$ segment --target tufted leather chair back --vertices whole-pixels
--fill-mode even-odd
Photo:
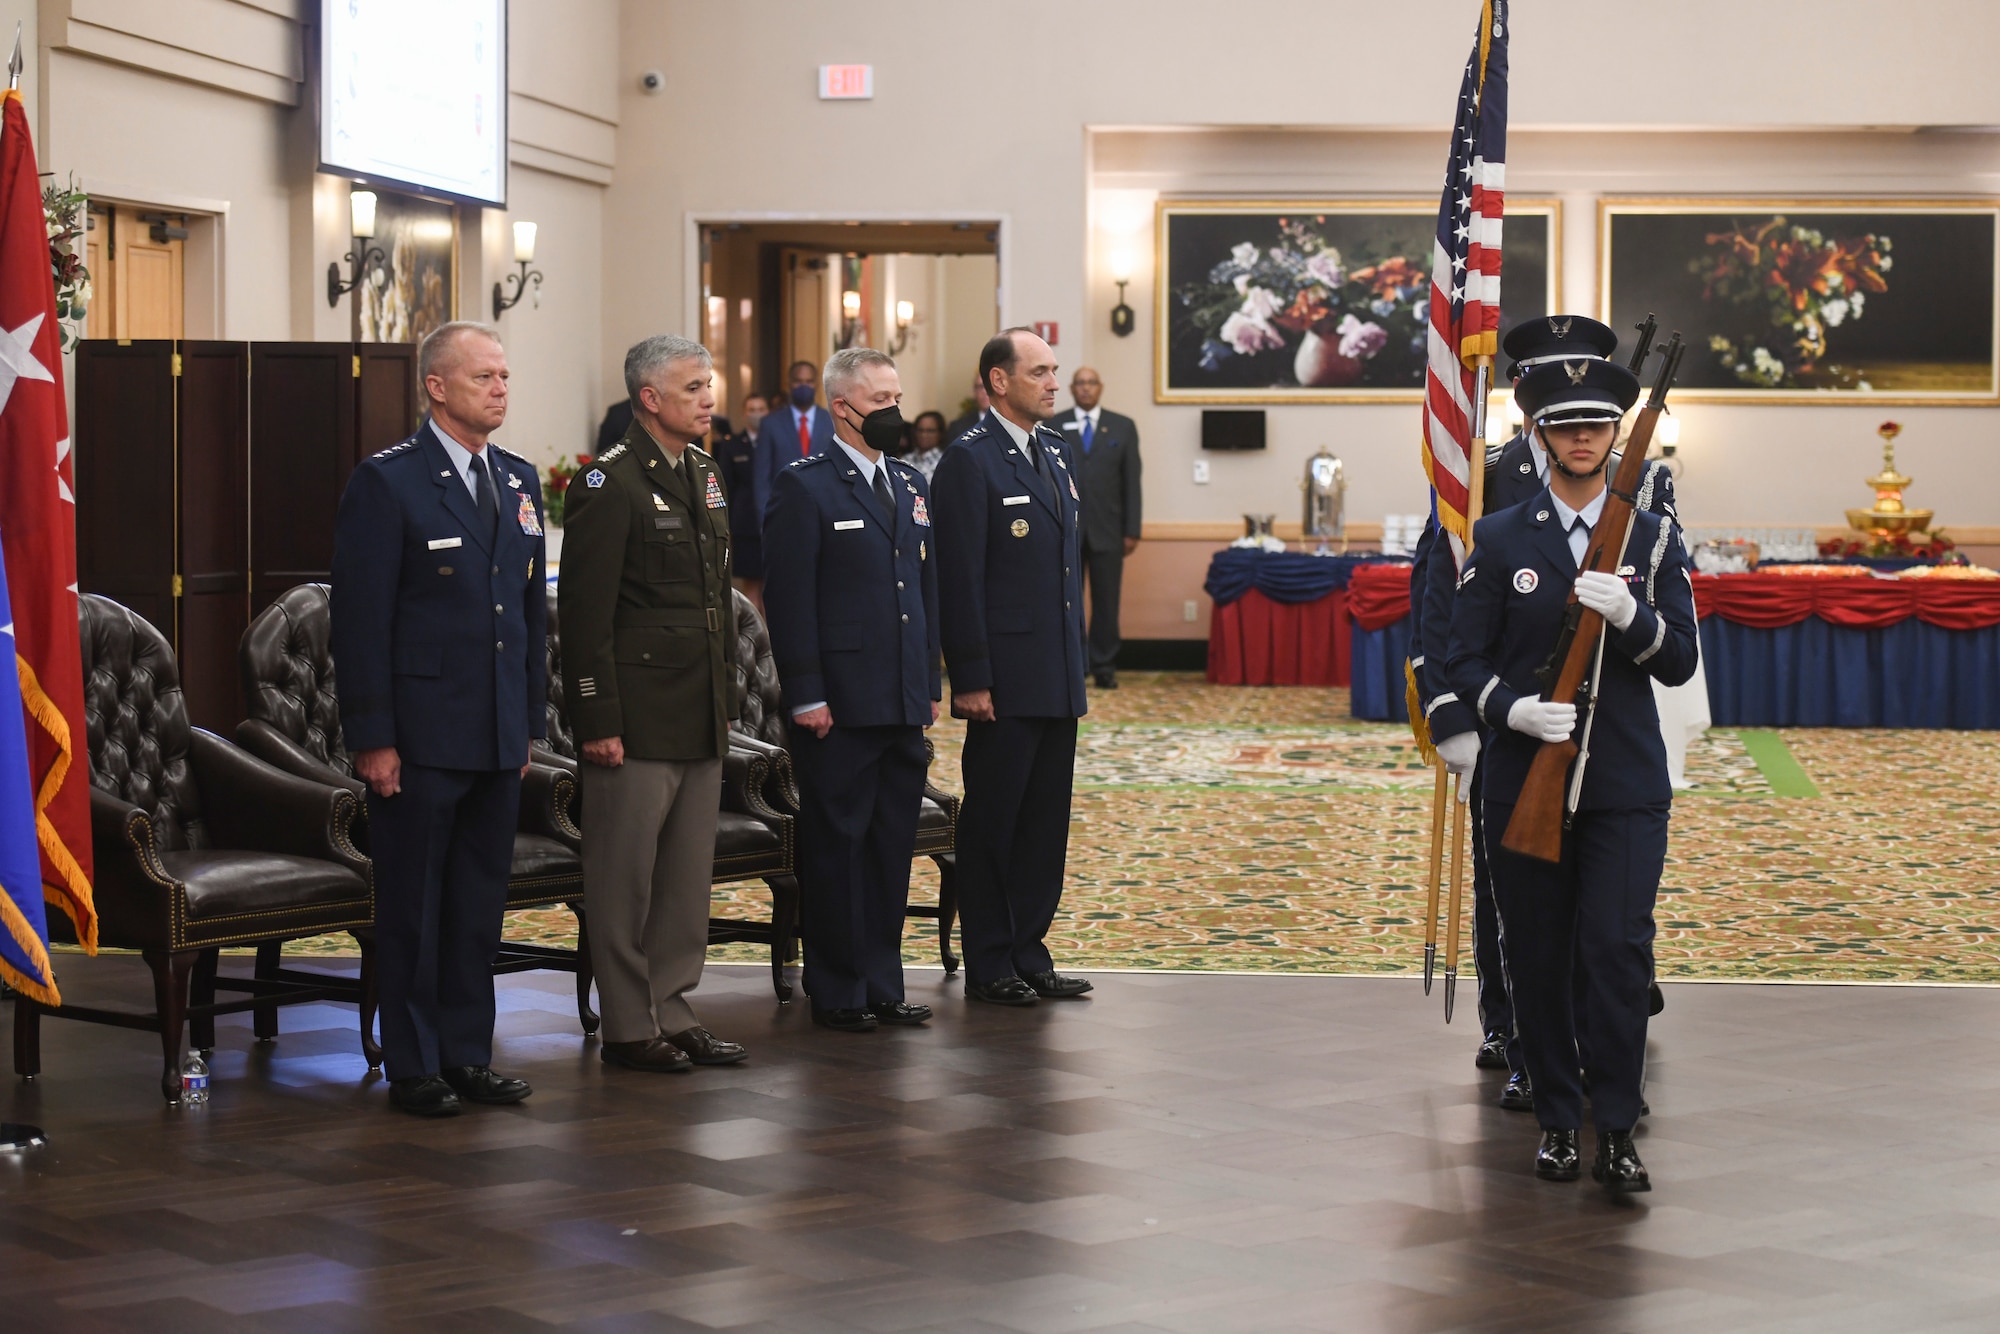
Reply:
[[[151,819],[160,851],[203,849],[209,841],[190,764],[190,729],[173,649],[155,627],[120,604],[98,595],[86,594],[79,598],[81,652],[90,784],[140,808]]]
[[[572,759],[577,758],[578,750],[566,716],[562,669],[561,646],[556,591],[551,587],[547,596],[548,612],[546,646],[547,690],[545,747],[556,754]]]
[[[754,604],[739,590],[733,590],[737,623],[737,674],[745,687],[741,717],[734,728],[750,737],[782,747],[787,744],[779,681],[768,631]]]
[[[317,758],[344,774],[352,774],[350,759],[342,741],[330,638],[330,600],[328,584],[306,583],[288,590],[255,618],[239,643],[239,660],[249,718],[266,723]]]

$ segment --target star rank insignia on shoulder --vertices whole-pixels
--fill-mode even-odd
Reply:
[[[603,453],[597,456],[597,462],[602,463],[612,461],[626,453],[626,443],[621,440]]]
[[[414,437],[408,440],[403,441],[375,453],[373,457],[377,459],[386,459],[409,451],[415,448],[419,444],[418,438]]]

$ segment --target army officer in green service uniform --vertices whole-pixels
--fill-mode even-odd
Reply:
[[[582,756],[582,854],[589,939],[603,1017],[603,1062],[652,1073],[739,1062],[746,1050],[702,1028],[685,997],[700,981],[705,954],[712,864],[734,683],[735,629],[730,579],[728,507],[715,461],[692,443],[709,432],[714,405],[711,354],[691,340],[663,334],[634,345],[624,363],[635,418],[620,442],[599,456],[568,490],[559,585],[565,700]]]

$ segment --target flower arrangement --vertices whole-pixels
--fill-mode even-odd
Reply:
[[[544,513],[547,525],[560,527],[563,523],[566,492],[581,466],[590,463],[592,455],[580,453],[574,456],[574,463],[558,461],[548,466],[543,482]]]
[[[1850,533],[1821,542],[1818,547],[1821,555],[1828,558],[1904,559],[1942,565],[1964,565],[1969,563],[1964,555],[1956,551],[1955,542],[1941,529],[1932,533]]]
[[[1324,215],[1309,219],[1278,219],[1279,244],[1267,248],[1243,241],[1201,281],[1184,284],[1175,295],[1202,338],[1201,369],[1211,372],[1233,357],[1271,356],[1273,379],[1311,387],[1407,383],[1426,357],[1429,274],[1402,254],[1374,257],[1358,265],[1327,241]]]
[[[1893,262],[1891,237],[1872,233],[1851,237],[1833,237],[1778,216],[1752,229],[1740,226],[1704,237],[1710,253],[1689,261],[1688,270],[1703,281],[1702,299],[1732,305],[1750,327],[1735,335],[1717,334],[1710,338],[1710,350],[1739,383],[1758,388],[1871,389],[1861,372],[1827,361],[1829,331],[1864,317],[1869,296],[1886,292]]]
[[[43,202],[55,293],[59,343],[63,351],[71,350],[79,339],[78,324],[85,316],[92,294],[90,275],[79,251],[88,224],[87,208],[88,196],[76,187],[73,176],[65,187],[51,183],[43,188]]]

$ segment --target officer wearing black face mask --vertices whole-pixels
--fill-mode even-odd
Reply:
[[[790,462],[826,452],[831,446],[834,433],[833,419],[827,411],[816,406],[818,370],[813,362],[803,360],[793,363],[788,372],[788,400],[784,406],[775,406],[760,424],[753,454],[750,512],[760,527],[768,511],[776,478]]]
[[[927,760],[922,730],[936,721],[941,690],[936,568],[927,483],[918,470],[888,455],[902,443],[901,391],[893,359],[874,349],[838,351],[827,363],[825,381],[834,424],[834,447],[791,463],[776,476],[765,522],[766,576],[764,596],[773,650],[790,724],[790,747],[799,787],[798,859],[805,943],[805,984],[816,1023],[847,1033],[923,1023],[931,1017],[929,1006],[905,1003],[900,947]]]

